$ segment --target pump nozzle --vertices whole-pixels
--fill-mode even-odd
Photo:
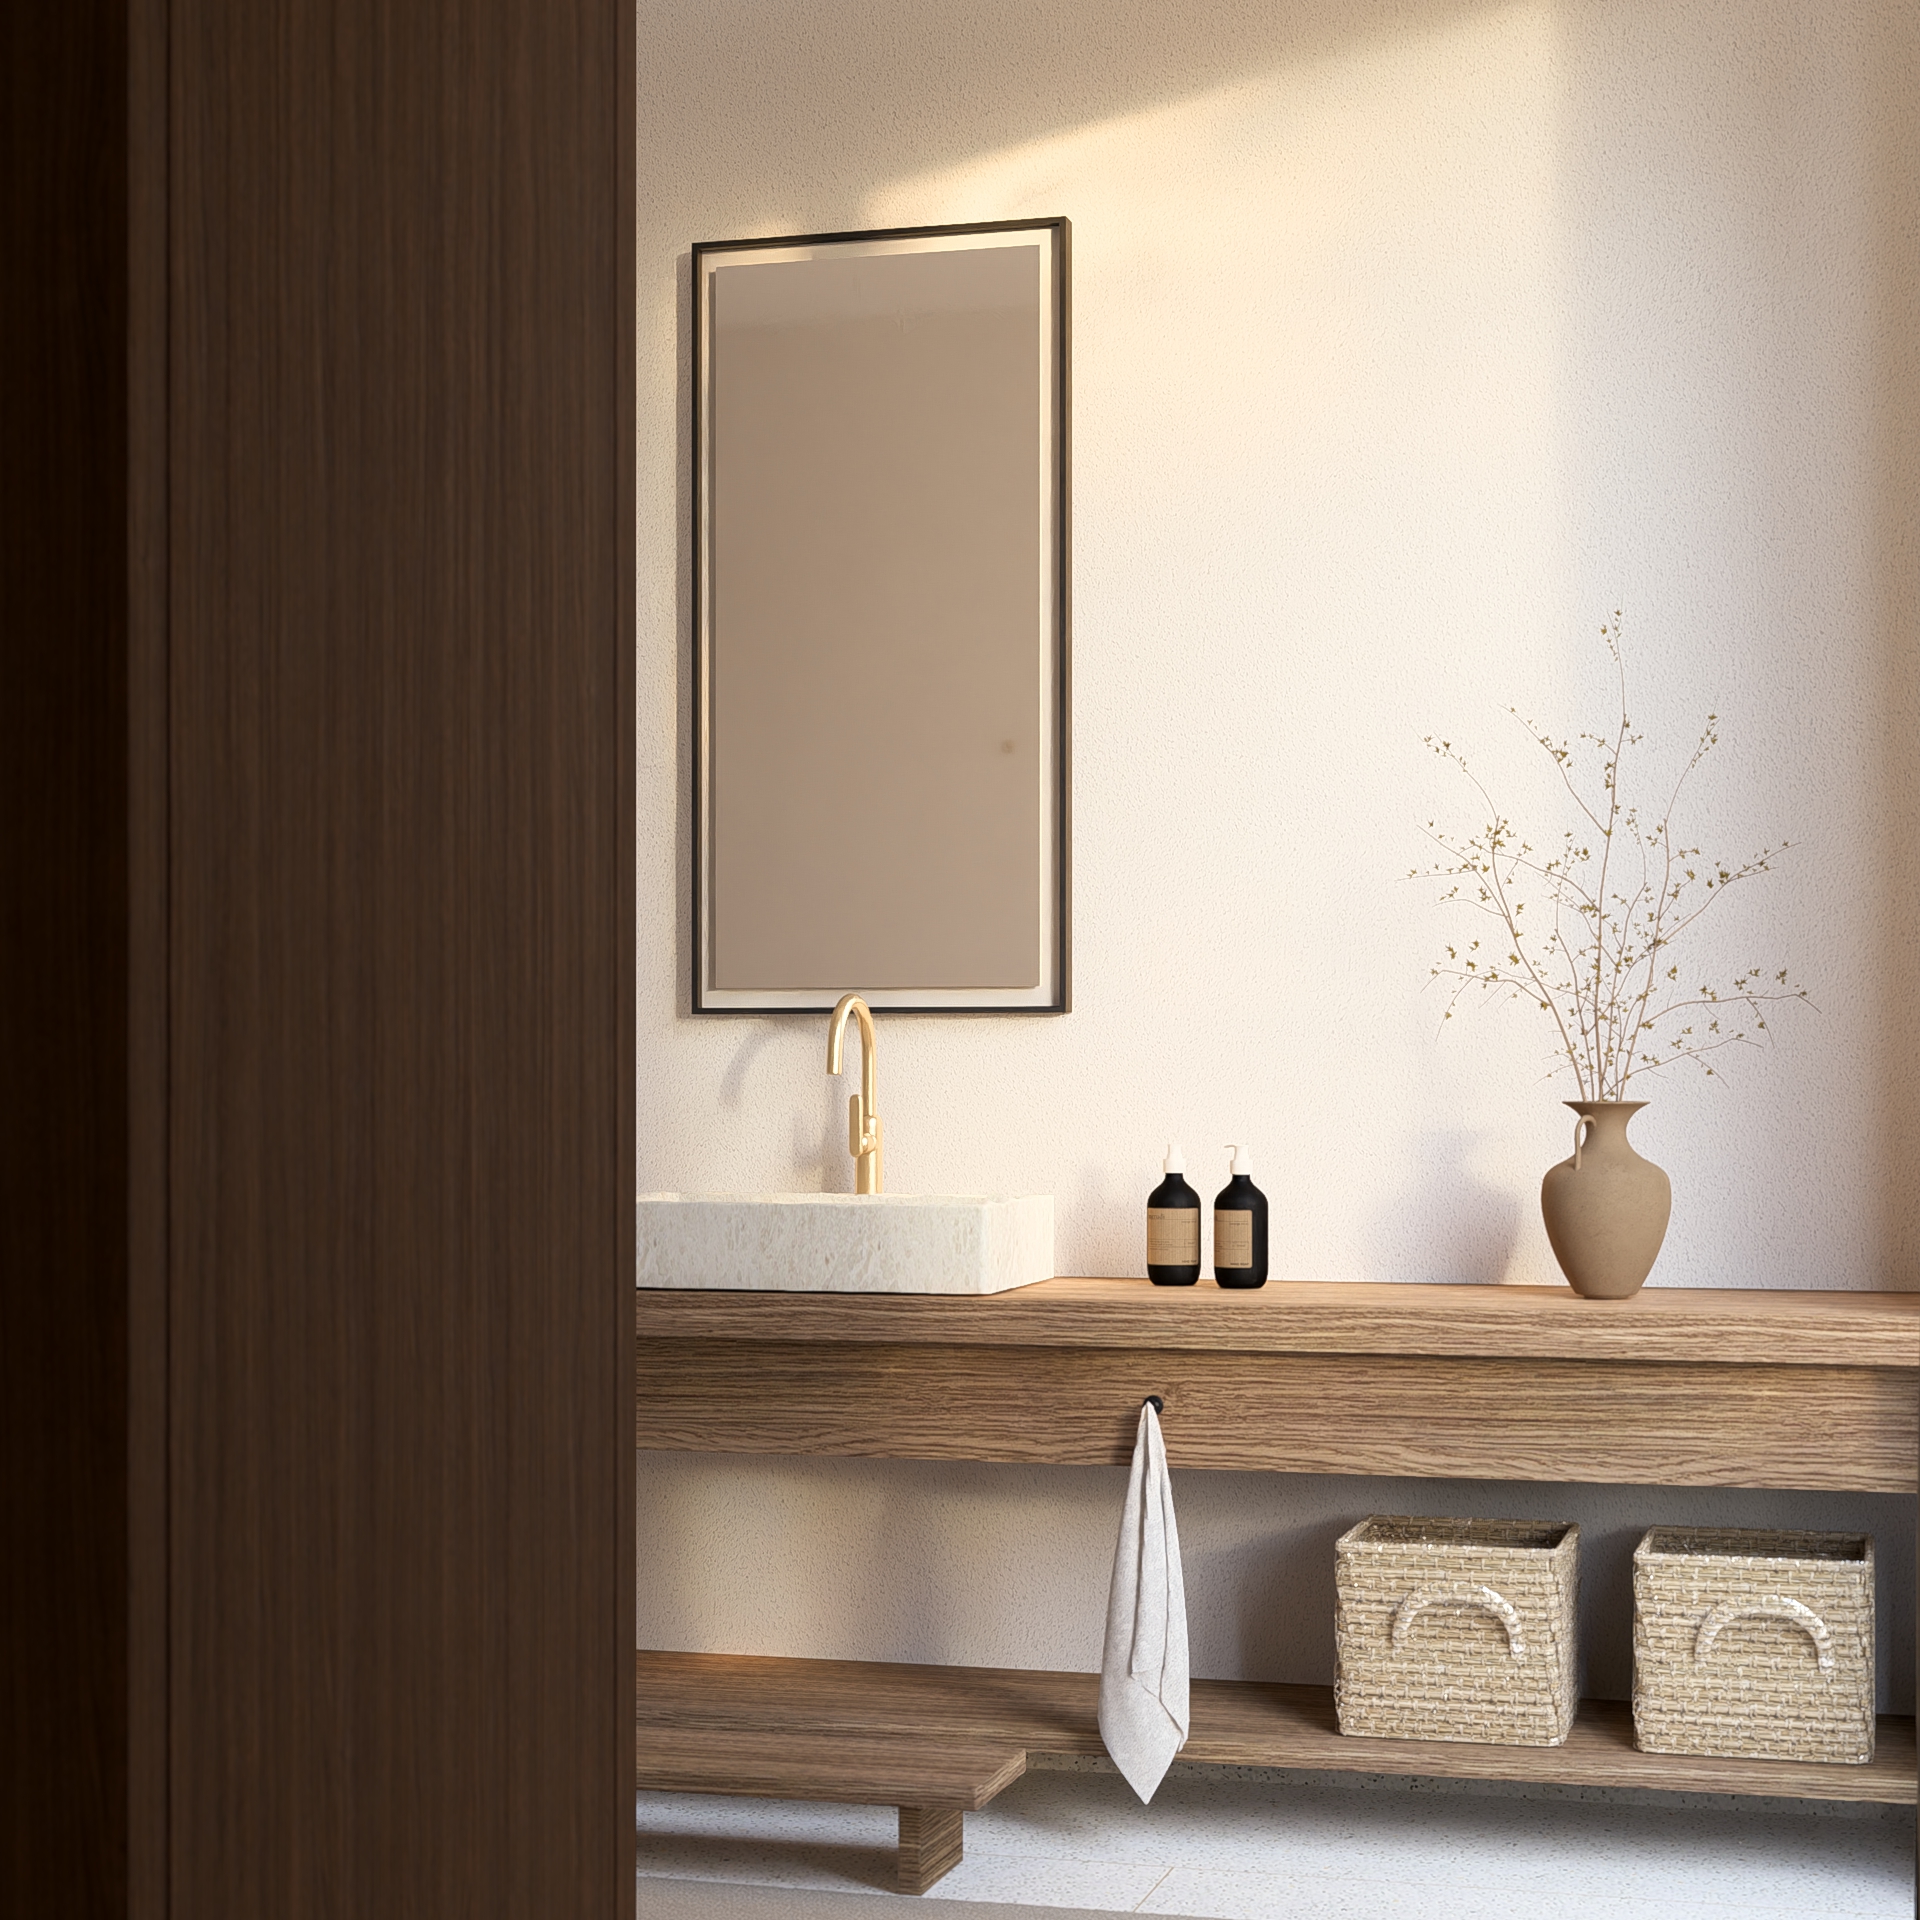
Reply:
[[[1232,1176],[1250,1175],[1250,1168],[1247,1163],[1248,1157],[1245,1150],[1240,1146],[1233,1143],[1226,1143],[1225,1150],[1232,1154],[1231,1171]]]
[[[1169,1143],[1163,1163],[1163,1172],[1167,1174],[1184,1174],[1184,1160],[1181,1147],[1174,1143]]]

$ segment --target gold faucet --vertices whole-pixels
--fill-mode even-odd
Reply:
[[[856,1193],[877,1194],[882,1191],[882,1126],[875,1110],[876,1058],[875,1030],[869,1008],[856,994],[843,995],[833,1011],[828,1040],[827,1071],[835,1076],[841,1073],[844,1032],[850,1015],[858,1019],[863,1049],[861,1090],[849,1099],[849,1152],[856,1160]]]

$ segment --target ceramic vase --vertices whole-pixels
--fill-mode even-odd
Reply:
[[[1640,1155],[1627,1139],[1627,1124],[1646,1102],[1565,1102],[1576,1113],[1574,1154],[1545,1173],[1540,1200],[1548,1237],[1559,1264],[1575,1292],[1587,1298],[1619,1300],[1637,1292],[1649,1274],[1663,1242],[1671,1210],[1671,1185],[1666,1172]]]

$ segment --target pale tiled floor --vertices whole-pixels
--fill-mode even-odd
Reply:
[[[1909,1920],[1914,1910],[1912,1811],[1870,1808],[1816,1811],[1794,1802],[1719,1802],[1559,1793],[1323,1775],[1253,1776],[1226,1769],[1178,1768],[1146,1809],[1112,1773],[1036,1770],[966,1821],[966,1859],[936,1889],[942,1898],[1239,1920],[1672,1920]],[[893,1811],[645,1793],[637,1805],[641,1875],[874,1894],[891,1888]]]

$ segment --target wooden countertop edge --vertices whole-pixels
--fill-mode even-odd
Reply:
[[[636,1289],[636,1333],[644,1338],[1327,1353],[1920,1369],[1920,1293],[1817,1290],[1649,1288],[1626,1301],[1588,1301],[1563,1288],[1339,1282],[1275,1282],[1257,1292],[1157,1288],[1143,1280],[1063,1277],[992,1296],[675,1289]]]

